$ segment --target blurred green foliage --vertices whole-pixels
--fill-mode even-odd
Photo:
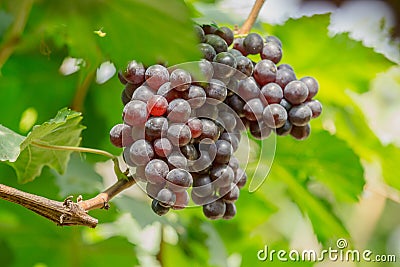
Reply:
[[[399,148],[392,144],[384,146],[369,125],[364,113],[349,92],[360,94],[367,92],[377,73],[387,71],[394,64],[381,55],[344,35],[328,36],[329,14],[288,21],[282,26],[259,25],[258,33],[277,35],[283,42],[284,56],[282,62],[292,64],[299,78],[308,74],[317,78],[321,88],[317,98],[325,105],[322,117],[312,122],[312,134],[308,140],[299,142],[287,137],[278,139],[276,153],[270,174],[260,189],[253,194],[243,189],[238,204],[238,215],[231,221],[209,222],[197,207],[171,213],[162,219],[151,212],[148,200],[136,192],[116,198],[110,211],[97,210],[90,213],[101,221],[97,229],[71,228],[60,228],[31,212],[11,203],[0,200],[0,257],[2,266],[138,266],[152,266],[159,261],[165,266],[257,266],[261,265],[280,266],[286,263],[262,263],[257,258],[257,252],[267,244],[275,249],[290,250],[297,229],[302,225],[310,232],[311,238],[325,246],[334,244],[337,238],[353,239],[349,214],[361,199],[366,179],[366,164],[377,166],[388,185],[400,191],[400,185],[396,170],[400,157]],[[191,18],[198,14],[194,9],[196,1],[189,1],[190,9],[181,1],[131,0],[99,1],[8,0],[0,2],[0,123],[24,136],[27,130],[19,127],[22,114],[28,109],[37,111],[36,124],[41,124],[54,116],[60,108],[68,106],[82,111],[83,123],[87,128],[82,132],[82,145],[106,150],[118,155],[121,151],[111,146],[108,139],[109,129],[121,120],[122,106],[120,96],[122,88],[116,76],[101,86],[94,82],[96,68],[103,62],[110,60],[120,70],[132,58],[150,65],[163,60],[171,64],[199,59]],[[45,167],[42,173],[33,183],[19,184],[12,167],[0,163],[0,182],[39,195],[60,200],[71,194],[91,197],[105,186],[94,169],[94,163],[103,159],[88,155],[86,160],[74,155],[63,175]],[[382,218],[380,228],[376,230],[378,237],[369,244],[377,253],[389,253],[383,245],[389,238],[395,224]],[[84,62],[77,73],[65,76],[58,71],[65,57],[81,58]],[[400,209],[398,204],[390,203],[384,213],[399,219],[391,211]],[[296,262],[292,266],[314,266],[309,262]],[[212,21],[223,23],[216,16]],[[248,168],[249,175],[255,170]]]

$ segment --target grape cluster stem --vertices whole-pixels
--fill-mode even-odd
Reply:
[[[256,0],[246,20],[241,27],[235,34],[241,35],[245,35],[249,33],[253,26],[257,18],[262,7],[266,0]]]

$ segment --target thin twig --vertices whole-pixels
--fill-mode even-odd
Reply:
[[[87,74],[83,81],[77,88],[76,93],[73,100],[71,105],[71,109],[78,111],[82,111],[84,102],[85,99],[90,86],[95,76],[95,68],[92,68]]]
[[[262,7],[265,2],[265,0],[256,0],[248,17],[240,29],[238,30],[237,34],[248,34],[253,26],[257,18]]]

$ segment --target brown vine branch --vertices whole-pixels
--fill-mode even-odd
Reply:
[[[262,7],[265,2],[265,0],[256,0],[248,17],[239,30],[238,30],[237,34],[241,35],[248,34],[253,26],[257,18]]]
[[[50,220],[61,226],[73,226],[77,225],[86,226],[93,228],[98,224],[98,220],[87,214],[87,211],[100,208],[108,209],[109,205],[108,202],[115,196],[124,190],[135,184],[135,179],[129,175],[126,179],[121,179],[103,192],[93,198],[83,201],[73,202],[70,197],[61,202],[21,191],[17,189],[1,184],[0,185],[0,198],[20,205]]]

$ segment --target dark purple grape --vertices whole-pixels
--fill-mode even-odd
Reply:
[[[266,59],[262,59],[264,60],[261,60],[255,65],[253,75],[256,82],[262,86],[270,82],[274,82],[276,80],[276,76],[277,70],[276,65],[271,61]]]
[[[243,56],[247,56],[249,54],[244,47],[244,43],[243,45],[244,38],[236,38],[235,40],[234,38],[233,44],[233,48],[239,51]]]
[[[245,79],[240,81],[238,87],[238,94],[242,99],[246,100],[246,101],[251,99],[258,98],[260,94],[260,89],[257,84],[255,80],[251,77],[249,77]]]
[[[246,57],[241,55],[236,57],[237,67],[236,65],[237,70],[249,77],[252,75],[254,67],[252,61]]]
[[[291,108],[288,114],[289,121],[294,125],[297,126],[303,126],[307,124],[311,120],[312,116],[312,111],[309,107],[309,106],[305,104],[300,104],[302,105],[295,106]]]
[[[243,169],[239,168],[238,168],[235,174],[234,182],[237,186],[240,189],[244,187],[247,181],[247,175]]]
[[[171,208],[167,207],[166,207],[162,205],[161,205],[159,201],[155,199],[153,199],[151,207],[152,207],[152,209],[157,215],[162,216],[168,213],[169,209]]]
[[[139,125],[132,127],[131,135],[133,140],[136,141],[141,139],[145,139],[145,124],[140,124],[142,125]]]
[[[286,135],[290,134],[292,127],[292,125],[289,120],[287,120],[284,125],[276,129],[275,130],[276,134],[279,136],[286,136]]]
[[[183,169],[187,169],[188,167],[188,162],[184,155],[179,151],[173,151],[167,158],[170,169],[178,168]]]
[[[223,219],[228,220],[232,219],[236,214],[237,210],[236,211],[236,207],[234,203],[225,203],[226,208],[225,211],[224,216],[223,214]]]
[[[201,59],[198,64],[199,68],[199,73],[194,72],[192,74],[194,78],[192,79],[193,81],[193,83],[198,83],[209,82],[212,78],[214,74],[213,64],[209,61],[212,61],[216,54],[214,54],[212,58],[208,61],[205,59]]]
[[[188,90],[192,81],[190,73],[185,70],[181,69],[175,69],[170,75],[170,79],[171,87],[176,90],[179,91],[184,91]]]
[[[180,98],[182,93],[172,89],[170,82],[167,82],[160,86],[160,87],[157,92],[157,95],[163,96],[167,101],[169,103],[174,100]]]
[[[238,149],[239,143],[240,142],[238,138],[235,134],[226,132],[225,132],[221,134],[220,139],[220,140],[224,140],[229,142],[231,145],[234,152]]]
[[[146,104],[148,100],[154,95],[154,91],[149,87],[145,85],[143,85],[139,87],[133,92],[132,99],[133,100],[139,100],[145,102]]]
[[[158,90],[160,86],[167,82],[169,82],[169,73],[166,67],[162,66],[163,65],[155,64],[157,65],[153,65],[146,69],[145,76],[146,81],[149,87],[156,91]]]
[[[290,70],[294,72],[294,70],[292,66],[288,64],[281,64],[276,68],[279,70],[283,69]]]
[[[145,103],[141,101],[137,100],[132,100],[126,104],[123,110],[123,118],[125,123],[132,126],[144,125],[144,124],[147,120],[148,116],[147,107]]]
[[[261,99],[257,98],[255,98],[248,100],[243,109],[246,120],[247,119],[250,121],[255,121],[261,119],[263,115],[264,107],[263,103],[262,103]]]
[[[190,128],[185,124],[181,123],[177,123],[169,126],[167,132],[167,137],[174,146],[178,146],[180,147],[185,145],[189,143],[191,139],[192,138]]]
[[[123,75],[123,73],[120,69],[117,74],[119,80],[121,84],[126,85],[128,82]]]
[[[150,183],[159,184],[165,183],[165,178],[169,171],[169,167],[168,167],[167,163],[162,160],[158,159],[154,159],[150,161],[146,164],[145,170],[145,174],[146,178]]]
[[[215,142],[216,148],[216,155],[214,161],[214,162],[223,164],[228,163],[233,153],[233,149],[231,145],[228,141],[222,140],[218,140]]]
[[[217,187],[224,187],[230,185],[234,180],[234,173],[232,169],[232,168],[225,164],[221,164],[219,165],[215,165],[211,168],[210,172],[210,176],[214,183]]]
[[[122,153],[123,159],[128,166],[133,167],[137,167],[137,165],[133,162],[132,161],[130,157],[130,147],[132,146],[128,146],[123,149],[123,155]]]
[[[183,99],[178,98],[171,101],[168,106],[167,111],[169,121],[174,122],[178,122],[185,123],[190,118],[191,110],[190,104],[185,100]]]
[[[216,52],[217,54],[221,52],[227,52],[228,48],[226,41],[219,36],[214,34],[208,34],[204,37],[206,37],[206,43],[212,46]]]
[[[263,120],[268,127],[273,128],[278,128],[282,127],[285,123],[288,117],[287,110],[286,112],[285,108],[278,104],[273,104],[266,106],[263,112]]]
[[[260,54],[261,59],[266,59],[270,60],[276,64],[279,63],[282,58],[282,49],[277,43],[273,42],[267,42],[264,46]]]
[[[211,79],[208,85],[205,89],[206,94],[208,98],[211,98],[211,101],[208,101],[209,104],[215,104],[215,105],[219,103],[219,101],[224,101],[227,95],[227,89],[224,83],[221,81],[217,79]],[[213,101],[213,99],[217,100],[218,101]]]
[[[173,204],[172,209],[177,210],[183,209],[188,206],[189,200],[189,195],[187,191],[182,191],[180,192],[174,192],[176,196],[176,200],[174,206]]]
[[[224,130],[230,132],[234,130],[236,126],[236,119],[234,114],[232,113],[235,111],[222,111],[224,112],[220,112],[217,120],[223,125]]]
[[[303,103],[306,100],[309,93],[306,84],[300,81],[291,81],[293,82],[288,83],[284,89],[284,95],[285,99],[291,103],[291,104],[296,105]]]
[[[312,118],[316,118],[319,117],[322,112],[322,104],[317,100],[311,100],[304,103],[311,109],[312,113]]]
[[[130,98],[132,98],[132,96],[134,92],[137,88],[141,87],[141,84],[137,84],[127,83],[124,88],[124,91],[126,95]]]
[[[126,94],[124,89],[121,93],[121,100],[124,106],[130,101],[131,101],[131,97]]]
[[[214,189],[213,187],[211,178],[207,175],[206,174],[204,175],[196,175],[193,180],[193,187],[192,192],[198,196],[201,197],[206,197],[210,196],[214,193]]]
[[[243,42],[243,46],[245,50],[248,54],[258,54],[262,51],[264,43],[263,39],[259,34],[255,33],[250,33],[244,38]]]
[[[116,124],[110,131],[110,135],[109,133],[111,143],[115,146],[119,148],[128,146],[133,143],[133,141],[131,133],[132,129],[129,125],[125,124]]]
[[[188,101],[188,102],[192,109],[195,109],[201,107],[206,101],[206,93],[202,87],[194,85],[191,85],[188,90],[183,93],[183,98]]]
[[[204,31],[199,25],[195,25],[194,28],[194,30],[199,42],[201,43],[205,42],[205,35]]]
[[[201,120],[197,118],[192,118],[188,120],[187,124],[190,129],[192,137],[192,138],[196,138],[200,136],[201,135],[203,126]]]
[[[307,124],[303,126],[297,126],[293,125],[290,134],[291,136],[298,140],[303,140],[307,138],[310,134],[311,129],[309,124]]]
[[[134,164],[138,166],[147,164],[154,156],[154,151],[151,145],[148,141],[141,139],[142,140],[135,141],[131,146],[129,151],[130,159]]]
[[[215,50],[210,44],[204,43],[200,43],[199,45],[198,43],[198,48],[202,54],[204,59],[208,60],[209,61],[213,61],[213,60],[216,55],[217,54]]]
[[[245,103],[246,102],[242,100],[242,98],[235,94],[232,95],[226,98],[225,103],[230,107],[236,112],[237,116],[241,117],[244,116],[244,112],[243,110]]]
[[[193,144],[188,144],[180,148],[180,150],[185,157],[189,160],[193,161],[197,159],[198,159],[199,155],[198,152]]]
[[[167,188],[162,188],[158,193],[156,198],[162,206],[167,207],[171,207],[175,204],[176,200],[176,195],[174,192]]]
[[[243,56],[241,52],[238,50],[234,48],[232,48],[227,51],[232,54],[235,58],[242,56]]]
[[[201,107],[196,109],[195,111],[196,116],[200,118],[206,118],[214,120],[217,119],[218,115],[218,109],[217,104],[216,102],[220,103],[221,102],[214,99],[207,99],[206,103],[204,103]],[[212,102],[213,102],[213,104],[209,104]]]
[[[236,157],[232,155],[230,159],[228,164],[232,169],[234,172],[235,173],[239,167],[239,161]]]
[[[229,78],[234,74],[236,70],[237,64],[235,57],[230,53],[226,52],[220,52],[214,57],[213,61],[214,73],[214,77],[220,79],[225,79]]]
[[[281,86],[281,88],[285,88],[288,83],[297,79],[295,74],[293,71],[286,69],[278,69],[277,72],[275,82]]]
[[[219,36],[224,39],[228,46],[229,46],[233,43],[234,37],[233,31],[226,27],[219,27],[215,32],[215,34]]]
[[[201,26],[205,34],[214,34],[218,29],[219,28],[214,25],[210,24],[204,24]]]
[[[307,86],[308,90],[309,94],[308,92],[307,100],[311,100],[318,92],[319,88],[319,85],[316,79],[312,77],[308,76],[304,77],[299,80],[301,81]]]
[[[159,138],[161,139],[157,139],[153,142],[154,152],[160,157],[168,157],[172,151],[172,145],[170,141],[166,138]]]
[[[283,97],[283,91],[281,87],[276,83],[268,83],[261,88],[261,92],[262,94],[265,98],[268,104],[280,103]]]
[[[171,189],[172,191],[177,192],[184,191],[190,187],[193,183],[193,179],[191,174],[187,171],[186,170],[177,168],[172,170],[168,173],[166,177],[167,183],[167,187]]]
[[[166,118],[164,117],[153,117],[149,119],[148,120],[145,125],[145,132],[146,140],[152,141],[166,135],[168,128],[168,122]]]
[[[123,73],[123,76],[125,80],[133,84],[140,84],[144,82],[145,78],[145,69],[142,63],[137,62],[133,60],[134,61],[129,62],[126,68]]]
[[[208,119],[201,119],[202,125],[202,132],[199,138],[201,140],[207,138],[208,138],[214,141],[218,140],[220,133],[217,125],[212,121]]]
[[[232,203],[236,201],[239,197],[240,191],[238,187],[233,183],[228,186],[219,188],[219,194],[222,198],[225,203]]]
[[[259,140],[263,140],[270,136],[272,130],[271,129],[271,128],[266,125],[265,122],[261,121],[252,121],[251,123],[250,121],[249,130],[250,132],[254,138]]]
[[[222,200],[218,199],[210,203],[203,205],[203,212],[206,217],[212,220],[218,219],[222,218],[225,213],[226,209],[225,204]]]
[[[270,35],[271,36],[268,36],[265,38],[267,43],[271,43],[270,42],[274,43],[280,47],[282,48],[282,43],[280,39],[278,37]]]

